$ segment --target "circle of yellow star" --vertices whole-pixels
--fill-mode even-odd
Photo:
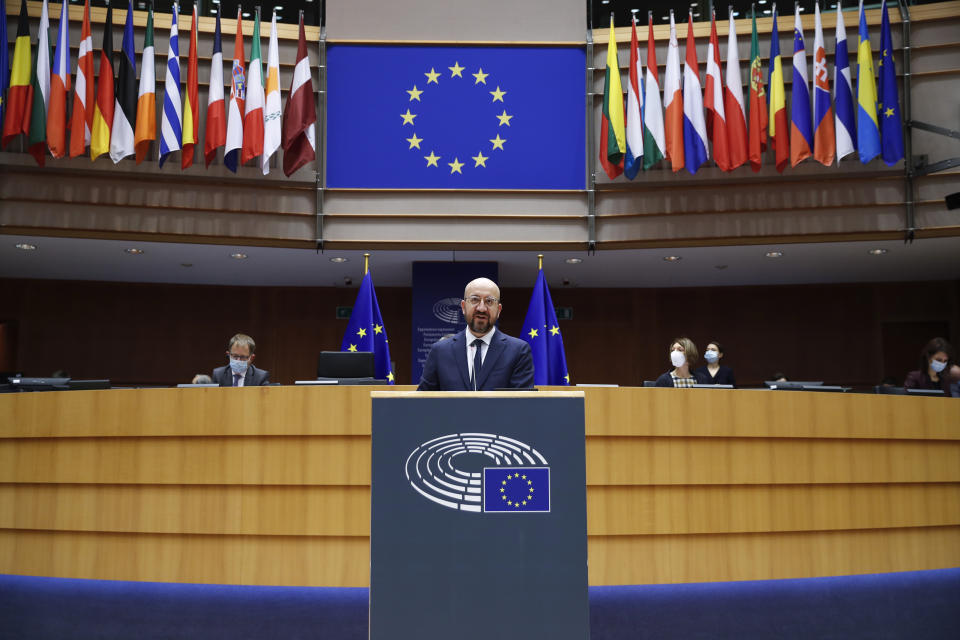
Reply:
[[[402,126],[408,124],[414,125],[414,120],[417,114],[413,114],[407,109],[406,113],[400,115],[403,119]]]
[[[352,352],[356,352],[357,350],[357,346],[352,344],[351,344],[348,349],[348,351]]]
[[[420,102],[420,96],[423,92],[422,90],[418,90],[416,85],[414,85],[413,89],[405,91],[410,95],[410,101],[416,100]]]
[[[493,102],[499,101],[503,103],[503,97],[507,92],[503,91],[497,86],[495,91],[489,92],[493,97]]]
[[[376,325],[373,327],[375,335],[376,334],[381,334],[383,329],[383,325]]]
[[[559,327],[555,326],[554,326],[550,328],[550,334],[553,335],[557,335],[559,332]]]
[[[502,114],[494,116],[500,120],[498,127],[499,126],[505,125],[510,126],[510,121],[514,116],[510,115],[504,110]]]
[[[475,84],[486,84],[486,78],[489,74],[483,72],[482,67],[480,67],[477,73],[472,74],[475,79]]]
[[[528,334],[530,338],[533,338],[538,337],[538,333],[537,329],[531,328]]]
[[[387,376],[387,380],[391,382],[394,381],[394,374],[391,372],[389,372]]]
[[[462,71],[466,68],[458,65],[460,64],[455,61],[455,65],[447,68],[452,72],[451,77],[462,77]]]
[[[506,139],[502,139],[499,135],[494,139],[490,139],[490,142],[493,143],[493,149],[497,149],[504,150],[503,144],[506,142]]]
[[[485,167],[485,161],[489,158],[482,155],[482,151],[476,156],[471,157],[475,162],[475,167]]]
[[[889,108],[885,110],[885,114],[887,117],[891,117],[894,116],[894,110],[893,108]]]
[[[359,328],[357,332],[357,335],[362,338],[362,337],[366,337],[366,329],[364,328]]]
[[[441,156],[436,156],[432,150],[431,151],[430,155],[424,157],[427,161],[427,167],[433,166],[438,167],[437,161],[439,160]]]
[[[464,165],[464,163],[459,162],[456,156],[453,162],[448,164],[451,168],[451,174],[456,173],[460,173],[462,176],[462,170],[461,170]]]
[[[434,68],[431,68],[430,72],[425,73],[424,75],[427,76],[427,83],[434,83],[439,84],[438,79],[440,75]]]
[[[423,139],[417,137],[415,133],[414,133],[412,138],[408,138],[406,139],[410,144],[409,150],[415,148],[420,149],[420,143]]]

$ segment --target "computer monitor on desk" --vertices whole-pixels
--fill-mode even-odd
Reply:
[[[12,389],[23,391],[43,391],[68,390],[69,386],[70,378],[48,378],[26,377],[17,377],[8,379]]]
[[[324,351],[319,355],[317,371],[317,378],[320,383],[348,385],[359,385],[386,384],[387,380],[375,379],[375,369],[374,354],[370,352],[354,352]],[[297,381],[297,384],[309,383],[309,381]]]
[[[768,389],[795,390],[813,386],[823,386],[823,381],[778,381],[768,380],[763,382]]]

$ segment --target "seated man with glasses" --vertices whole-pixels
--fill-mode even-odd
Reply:
[[[472,281],[466,286],[461,306],[467,325],[465,331],[439,341],[433,345],[425,363],[418,390],[463,391],[515,388],[531,388],[534,383],[534,370],[530,346],[524,341],[507,335],[495,327],[501,309],[499,287],[489,279],[480,278]]]
[[[213,370],[212,377],[213,381],[223,387],[265,386],[270,384],[269,372],[253,366],[255,343],[251,337],[244,334],[236,334],[229,340],[227,355],[229,359],[229,364]]]

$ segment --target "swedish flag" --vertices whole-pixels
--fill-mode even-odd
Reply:
[[[542,267],[539,272],[523,326],[523,339],[530,345],[534,364],[534,381],[536,385],[569,385],[569,380],[562,337],[549,290]]]
[[[387,380],[389,384],[394,384],[395,380],[392,370],[387,335],[379,308],[370,272],[368,271],[362,280],[347,329],[342,342],[341,351],[358,352],[356,351],[374,352],[376,378]]]

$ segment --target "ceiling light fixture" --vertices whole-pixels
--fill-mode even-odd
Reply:
[[[343,257],[338,257],[340,256],[336,257],[331,257],[329,260],[334,263],[344,263],[349,261],[349,258]]]
[[[568,264],[578,264],[582,263],[583,260],[581,258],[571,257],[572,258],[568,258],[564,261]]]
[[[142,255],[144,252],[144,250],[137,248],[127,248],[124,250],[127,254],[132,255]]]
[[[236,253],[229,254],[231,258],[239,260],[247,259],[247,254],[239,252],[236,252]]]
[[[874,248],[867,251],[871,255],[877,256],[882,255],[888,253],[888,250],[883,248]]]
[[[671,255],[667,256],[663,256],[663,260],[669,262],[676,262],[681,260],[682,258],[681,256]]]
[[[783,252],[781,251],[769,251],[765,253],[765,257],[770,258],[779,258],[783,256]]]
[[[29,251],[36,250],[37,246],[33,244],[29,243],[15,243],[15,247],[22,250]]]

